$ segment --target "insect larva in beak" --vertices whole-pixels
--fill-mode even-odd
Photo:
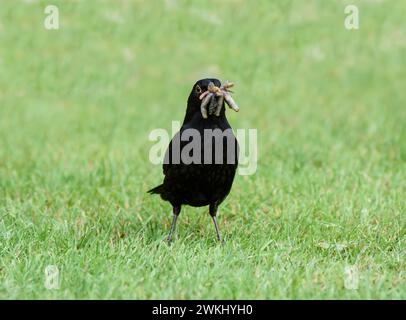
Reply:
[[[208,91],[206,91],[202,93],[199,97],[200,101],[201,100],[205,97],[211,92]]]
[[[226,90],[234,86],[234,83],[230,82],[227,80],[226,80],[221,88]]]
[[[235,102],[234,100],[228,92],[224,92],[224,98],[226,102],[230,108],[237,112],[239,111],[239,107],[238,106]]]
[[[211,99],[213,95],[212,93],[208,93],[204,98],[201,104],[201,110],[202,116],[205,120],[208,116],[207,115],[207,105]]]
[[[206,119],[208,118],[207,111],[208,110],[204,107],[201,107],[201,113],[203,118]]]
[[[215,116],[219,116],[220,114],[224,99],[224,95],[221,95],[217,103],[218,103],[217,106],[215,113]]]

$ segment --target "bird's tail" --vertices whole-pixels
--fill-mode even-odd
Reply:
[[[161,194],[163,190],[163,184],[160,185],[154,188],[149,190],[148,192],[147,190],[147,193],[152,194]]]

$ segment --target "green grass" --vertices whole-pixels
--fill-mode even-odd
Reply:
[[[255,5],[246,1],[204,1],[200,4],[184,1],[52,1],[60,10],[60,30],[47,32],[43,26],[45,1],[1,0],[0,10],[0,299],[53,298],[130,298],[199,298],[300,299],[329,298],[406,299],[406,92],[406,5],[401,1],[301,1],[260,1]],[[226,240],[224,246],[216,244],[214,229],[206,208],[184,207],[180,217],[175,242],[170,248],[164,242],[170,223],[170,205],[145,192],[162,181],[161,168],[148,162],[149,132],[155,128],[171,129],[171,120],[183,120],[187,95],[196,79],[212,76],[235,81],[235,98],[241,107],[239,115],[228,111],[228,118],[234,128],[258,128],[259,168],[254,176],[237,176],[230,196],[220,208],[219,223]],[[344,6],[350,3],[358,4],[360,12],[360,30],[350,32],[344,28]],[[49,290],[44,287],[44,270],[47,265],[57,265],[61,273],[60,290]],[[359,271],[359,290],[347,290],[344,285],[345,266],[356,266]]]

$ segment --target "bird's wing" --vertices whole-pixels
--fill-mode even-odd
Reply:
[[[182,150],[183,146],[187,144],[189,142],[187,141],[180,141],[181,131],[178,131],[172,139],[165,153],[165,156],[163,166],[163,172],[165,176],[167,175],[170,170],[174,165],[178,165],[181,164],[180,157],[181,153],[180,150]],[[174,148],[174,152],[172,152],[173,150]]]

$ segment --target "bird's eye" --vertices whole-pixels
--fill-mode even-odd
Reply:
[[[195,89],[197,94],[201,94],[202,92],[202,90],[200,86],[198,85],[197,84]]]

